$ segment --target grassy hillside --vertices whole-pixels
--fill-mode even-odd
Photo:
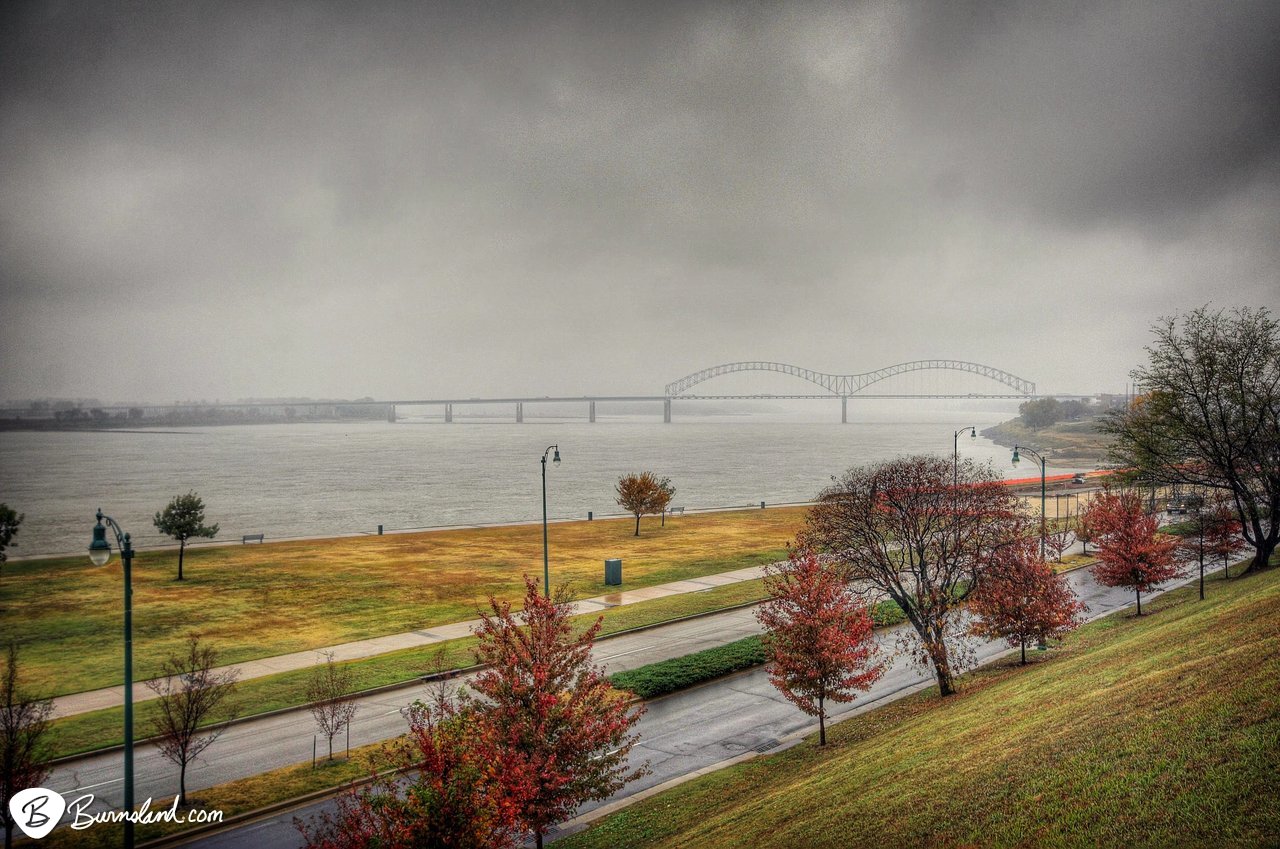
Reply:
[[[542,531],[541,524],[193,549],[186,552],[184,582],[175,581],[177,551],[147,551],[136,555],[133,568],[135,676],[154,676],[162,659],[181,647],[185,634],[197,630],[219,650],[222,662],[230,663],[470,619],[489,595],[514,600],[523,596],[522,574],[542,575]],[[640,537],[633,536],[633,520],[556,523],[549,528],[552,585],[570,582],[580,598],[605,593],[603,559],[623,557],[625,590],[781,560],[805,515],[801,507],[668,517],[665,528],[653,517],[644,520]],[[105,569],[90,566],[87,556],[6,563],[0,587],[0,634],[21,644],[23,678],[33,691],[52,696],[121,682],[121,564],[117,555]]]
[[[809,740],[797,748],[710,774],[639,803],[556,845],[571,849],[588,847],[909,846],[1277,846],[1280,821],[1280,569],[1259,575],[1211,584],[1208,601],[1196,602],[1193,588],[1170,594],[1152,603],[1141,620],[1123,613],[1089,625],[1045,659],[1025,669],[1004,665],[967,676],[961,693],[944,701],[927,692],[838,724],[825,751]]]

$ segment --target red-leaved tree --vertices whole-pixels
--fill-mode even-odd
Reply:
[[[1091,574],[1104,586],[1133,588],[1137,602],[1137,615],[1141,615],[1141,594],[1154,586],[1181,574],[1181,566],[1176,558],[1177,542],[1173,537],[1158,533],[1157,517],[1145,513],[1140,495],[1134,491],[1102,492],[1089,505],[1084,518],[1091,530],[1099,551],[1099,561],[1090,567]]]
[[[1069,586],[1065,578],[1055,572],[1038,554],[1034,540],[1024,540],[1002,548],[997,552],[994,563],[971,600],[970,611],[976,618],[971,627],[975,635],[996,639],[1005,639],[1010,646],[1021,648],[1021,664],[1026,664],[1026,648],[1029,643],[1059,638],[1079,625],[1081,615],[1086,609]]]
[[[1212,501],[1203,515],[1204,552],[1216,558],[1221,558],[1224,568],[1224,579],[1229,578],[1229,567],[1228,558],[1240,546],[1243,527],[1234,508],[1227,500],[1219,498]]]
[[[783,696],[809,715],[819,717],[820,745],[826,745],[826,701],[841,703],[852,701],[858,692],[868,689],[883,674],[884,666],[874,661],[880,650],[872,635],[873,625],[867,605],[853,595],[836,570],[822,564],[816,554],[808,551],[793,553],[788,562],[765,567],[764,587],[770,598],[756,610],[756,618],[767,631],[764,642],[770,680]]]
[[[510,603],[490,599],[491,614],[481,614],[477,657],[487,667],[470,686],[488,702],[486,710],[498,746],[517,760],[530,783],[519,813],[524,826],[532,832],[539,848],[549,827],[570,817],[581,803],[607,798],[625,784],[648,773],[647,764],[633,769],[627,758],[638,737],[632,730],[644,709],[630,707],[625,696],[611,687],[600,668],[590,662],[590,651],[603,619],[575,637],[569,618],[572,609],[566,599],[544,599],[534,581],[527,576],[523,611],[512,613]]]
[[[520,845],[523,833],[519,816],[531,783],[519,758],[499,746],[484,709],[471,700],[451,698],[443,686],[428,703],[416,702],[407,712],[410,728],[408,736],[392,748],[393,763],[402,775],[389,770],[364,787],[339,797],[336,811],[305,822],[294,820],[309,849],[426,849],[430,847],[457,849],[506,849]]]

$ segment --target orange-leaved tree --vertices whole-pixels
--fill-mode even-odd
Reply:
[[[639,536],[640,520],[643,515],[663,513],[670,504],[675,492],[669,478],[658,478],[648,471],[637,474],[629,474],[620,478],[616,487],[617,503],[636,517],[635,535]]]
[[[648,773],[647,764],[633,768],[627,758],[638,737],[632,731],[644,709],[629,706],[625,697],[610,686],[601,669],[591,663],[590,652],[603,618],[578,635],[570,622],[571,606],[563,596],[554,600],[540,596],[536,582],[527,576],[523,611],[513,614],[510,603],[490,599],[491,613],[481,613],[476,655],[486,667],[470,685],[488,704],[486,711],[497,745],[516,759],[530,783],[521,806],[520,820],[533,834],[539,848],[549,827],[572,816],[581,803],[607,798],[624,785]]]
[[[876,660],[880,649],[873,636],[872,620],[866,604],[855,596],[835,569],[822,563],[815,553],[805,551],[793,553],[788,562],[765,567],[764,587],[769,597],[756,611],[756,618],[766,630],[764,641],[767,671],[774,687],[804,712],[819,719],[820,745],[826,745],[826,701],[842,703],[853,701],[858,691],[865,691],[883,674],[884,666]]]
[[[1057,574],[1038,554],[1034,539],[1024,539],[999,549],[989,570],[971,601],[970,612],[976,617],[971,630],[978,636],[1006,640],[1009,645],[1021,649],[1021,664],[1026,664],[1027,643],[1059,638],[1076,627],[1085,608],[1062,575]]]
[[[1177,541],[1170,536],[1158,533],[1157,517],[1144,513],[1141,495],[1131,490],[1116,492],[1102,492],[1091,502],[1083,518],[1090,529],[1098,549],[1099,561],[1089,568],[1095,579],[1104,586],[1133,588],[1137,603],[1137,615],[1141,615],[1141,594],[1156,585],[1181,574],[1182,568],[1176,557]]]

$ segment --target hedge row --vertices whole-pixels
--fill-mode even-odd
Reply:
[[[765,663],[765,654],[761,636],[752,636],[728,644],[611,675],[609,679],[616,688],[629,691],[641,698],[648,699],[687,688],[703,682]],[[888,627],[904,621],[905,617],[900,607],[892,601],[883,601],[872,607],[872,617],[875,627]]]

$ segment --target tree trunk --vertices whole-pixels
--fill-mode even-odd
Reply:
[[[5,812],[5,849],[12,849],[12,836],[14,823],[9,820],[8,812]]]
[[[1276,548],[1276,541],[1264,540],[1257,547],[1255,555],[1246,571],[1255,571],[1265,569],[1269,564],[1272,556]]]
[[[1026,657],[1026,641],[1023,637],[1020,644],[1021,652],[1021,660],[1020,665],[1026,665],[1027,662]]]
[[[329,735],[328,739],[329,757],[329,761],[332,762],[333,760],[333,735]]]
[[[180,779],[179,802],[179,806],[182,807],[186,805],[185,778],[185,773],[187,764],[184,762],[180,764]]]
[[[180,540],[180,549],[177,580],[182,581],[183,579],[183,560],[185,548],[185,540]]]
[[[1135,590],[1136,599],[1137,605],[1137,616],[1142,616],[1141,605],[1141,594],[1140,590]]]
[[[640,524],[641,514],[636,513],[636,524],[634,536],[640,536]]]
[[[820,696],[818,700],[820,729],[820,745],[825,746],[827,742],[826,738],[825,721],[825,714],[824,699]]]
[[[534,831],[535,837],[535,845],[536,849],[543,849],[543,835],[540,829]]]
[[[956,693],[950,672],[943,667],[938,665],[935,660],[935,672],[939,687],[941,696],[945,697]]]

